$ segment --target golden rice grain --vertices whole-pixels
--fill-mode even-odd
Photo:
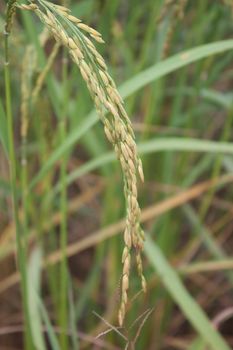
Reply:
[[[114,82],[108,73],[107,67],[103,58],[96,49],[92,41],[80,31],[85,32],[98,42],[104,42],[100,33],[80,21],[70,14],[68,9],[42,0],[38,0],[38,4],[44,4],[39,8],[31,7],[50,31],[57,41],[61,43],[67,48],[72,59],[78,66],[82,76],[86,83],[95,104],[97,111],[104,126],[104,130],[107,138],[112,144],[121,165],[124,179],[124,190],[127,207],[126,224],[124,232],[124,239],[125,247],[123,251],[122,260],[123,268],[121,286],[121,302],[118,316],[119,324],[122,325],[124,320],[127,306],[131,260],[131,252],[133,248],[135,253],[137,268],[141,281],[142,289],[146,291],[146,283],[143,274],[141,255],[141,251],[143,248],[144,235],[140,225],[140,209],[138,204],[137,174],[144,180],[142,165],[140,158],[138,157],[134,134],[130,120],[124,108],[122,99],[117,90]],[[65,27],[60,19],[62,16],[68,25],[69,30]],[[22,5],[21,9],[27,9]]]

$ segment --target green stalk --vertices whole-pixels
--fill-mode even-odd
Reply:
[[[23,221],[24,235],[27,236],[28,234],[28,203],[29,199],[28,197],[29,195],[27,189],[28,191],[28,185],[27,187],[28,181],[27,163],[26,152],[26,142],[27,142],[25,138],[23,138],[22,141],[22,153],[21,164],[21,176],[22,196],[22,204],[24,216],[23,217]]]
[[[68,317],[68,279],[67,272],[68,274],[67,267],[66,249],[67,241],[67,204],[66,181],[66,159],[63,158],[61,166],[61,182],[62,186],[61,193],[60,205],[62,218],[61,220],[60,241],[60,246],[62,254],[62,258],[60,268],[60,282],[61,280],[60,289],[60,295],[59,299],[60,311],[60,324],[62,332],[60,337],[61,349],[68,349],[68,339],[67,335]],[[65,120],[61,120],[60,124],[61,140],[64,141],[66,128],[65,125]]]
[[[211,205],[214,195],[217,189],[213,187],[213,188],[209,190],[201,206],[199,214],[201,218],[203,221]],[[231,108],[227,113],[225,125],[223,130],[222,133],[221,141],[228,141],[229,137],[230,137],[231,127],[233,119],[233,112]],[[213,168],[212,173],[210,178],[213,179],[219,176],[221,169],[223,156],[219,154],[216,158]]]
[[[34,349],[32,341],[30,326],[30,320],[28,306],[27,280],[26,263],[26,242],[25,237],[21,235],[21,231],[20,222],[18,214],[18,206],[19,206],[17,193],[16,178],[16,160],[14,148],[13,118],[12,114],[11,101],[10,71],[9,66],[9,57],[8,38],[11,25],[12,17],[13,13],[14,1],[10,1],[8,5],[7,16],[7,22],[5,27],[4,36],[4,49],[5,61],[4,65],[5,87],[6,112],[7,120],[8,145],[9,149],[9,157],[10,177],[14,219],[16,232],[16,240],[17,254],[20,274],[21,276],[21,286],[23,309],[25,317],[25,349],[30,350]]]
[[[59,303],[60,307],[59,312],[59,320],[60,326],[62,331],[60,337],[60,345],[63,350],[68,350],[69,346],[67,333],[69,316],[68,313],[68,280],[67,259],[66,255],[67,237],[67,198],[66,177],[67,157],[65,154],[61,161],[60,178],[61,176],[61,193],[60,204],[62,219],[61,219],[60,242],[60,247],[62,254],[62,258],[60,268],[60,282],[61,280],[60,288]],[[60,142],[63,143],[66,137],[66,116],[68,103],[67,74],[67,66],[65,63],[63,66],[64,104],[64,110],[63,115],[59,123],[60,131]],[[65,62],[68,55],[64,54],[63,57]]]

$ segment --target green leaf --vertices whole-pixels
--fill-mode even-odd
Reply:
[[[45,350],[46,348],[42,330],[42,320],[43,320],[47,334],[52,350],[60,350],[59,344],[55,333],[52,326],[46,309],[40,296],[40,286],[42,259],[42,255],[40,250],[36,249],[32,254],[29,264],[28,271],[28,298],[30,318],[30,324],[32,329],[33,341],[36,349],[41,350]]]
[[[190,152],[188,151],[195,152],[221,153],[229,154],[233,154],[233,144],[231,143],[214,141],[188,138],[163,138],[161,139],[153,139],[146,142],[138,145],[138,148],[141,154],[147,153],[163,151],[175,151]]]
[[[147,237],[145,245],[145,252],[147,256],[153,267],[159,276],[164,285],[166,289],[170,294],[172,298],[180,308],[193,327],[199,334],[203,339],[213,350],[230,350],[230,348],[225,341],[221,335],[214,329],[206,315],[202,309],[194,299],[189,293],[183,284],[181,280],[177,274],[168,262],[163,254],[157,245],[148,237]]]
[[[40,289],[41,281],[40,283],[41,273],[41,261],[42,255],[40,249],[35,249],[32,253],[30,258],[28,270],[28,298],[29,310],[31,330],[32,330],[33,342],[36,347],[36,349],[41,350],[45,350],[46,348],[45,341],[43,335],[42,327],[42,323],[39,304],[38,305],[38,300],[40,293]]]
[[[160,62],[138,74],[133,78],[129,80],[121,86],[120,90],[123,96],[126,97],[131,95],[142,88],[155,80],[164,76],[176,70],[201,59],[215,54],[223,52],[227,50],[233,49],[233,39],[229,40],[220,41],[200,46],[183,52],[175,55],[165,60]]]
[[[187,350],[205,350],[206,348],[205,344],[202,338],[197,338],[197,340],[196,338],[190,346],[189,346]]]
[[[46,328],[51,347],[52,350],[61,350],[59,344],[58,340],[51,323],[46,309],[41,299],[38,296],[38,302],[39,304],[42,317],[43,320]]]
[[[2,144],[5,152],[8,154],[8,142],[7,129],[7,125],[6,118],[3,106],[1,100],[0,101],[0,141]]]

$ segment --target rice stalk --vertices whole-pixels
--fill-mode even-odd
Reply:
[[[52,66],[57,55],[60,47],[60,43],[56,43],[53,48],[48,58],[46,66],[44,68],[40,74],[37,78],[35,85],[32,92],[32,103],[34,104],[43,86],[47,76],[50,70],[51,66]]]
[[[5,88],[6,113],[7,119],[8,146],[9,148],[9,163],[11,183],[11,188],[13,209],[16,237],[17,257],[17,261],[20,273],[23,308],[25,319],[25,350],[34,349],[30,321],[28,298],[26,260],[27,262],[27,238],[21,224],[18,211],[19,201],[17,191],[17,178],[16,167],[17,163],[15,151],[14,136],[14,129],[12,108],[11,95],[10,73],[9,50],[9,42],[8,38],[11,31],[13,19],[16,8],[16,1],[10,0],[7,5],[6,19],[4,33],[5,40],[4,41],[4,66]]]
[[[165,43],[164,44],[163,50],[162,57],[165,58],[168,56],[171,45],[172,39],[175,32],[175,28],[180,20],[181,22],[184,17],[185,6],[186,6],[188,0],[179,0],[175,2],[174,0],[166,0],[164,4],[162,9],[161,14],[158,19],[157,22],[161,22],[167,17],[169,12],[171,11],[170,18],[170,23],[167,30]]]
[[[21,101],[20,111],[21,123],[20,127],[21,145],[21,173],[20,171],[21,179],[21,186],[22,190],[21,194],[22,204],[22,213],[21,217],[22,227],[25,237],[28,237],[29,231],[29,206],[30,198],[29,200],[28,181],[28,170],[27,153],[28,131],[30,112],[29,104],[30,100],[31,90],[31,82],[36,63],[36,59],[34,50],[32,45],[29,45],[26,50],[22,63],[21,82]]]
[[[20,132],[21,136],[22,144],[24,144],[27,138],[28,129],[29,123],[29,107],[31,95],[31,82],[33,73],[35,69],[36,63],[36,58],[34,49],[32,45],[29,45],[26,49],[25,54],[23,58],[22,64],[21,83],[21,104],[20,108],[21,120],[21,130]]]
[[[125,245],[122,256],[123,271],[122,275],[121,292],[121,302],[118,316],[119,324],[122,325],[125,317],[128,295],[131,260],[131,250],[134,249],[135,253],[137,269],[141,280],[142,289],[146,292],[146,282],[143,273],[141,254],[144,242],[144,233],[140,225],[140,210],[138,202],[137,183],[137,173],[144,181],[142,163],[138,156],[134,133],[132,127],[131,122],[124,108],[122,99],[117,90],[114,82],[108,72],[107,67],[103,58],[98,52],[93,42],[94,39],[97,43],[104,43],[100,33],[85,24],[79,19],[70,14],[70,10],[65,7],[48,2],[44,0],[37,1],[29,1],[29,5],[17,5],[20,9],[33,11],[50,31],[57,42],[67,48],[70,56],[76,65],[77,65],[91,95],[100,118],[104,126],[104,130],[107,138],[113,146],[121,165],[124,181],[124,191],[127,209],[126,222],[124,233],[124,239]]]
[[[27,136],[30,120],[30,108],[34,106],[43,87],[47,76],[54,61],[58,53],[60,46],[57,42],[53,48],[48,58],[45,66],[41,72],[37,75],[35,83],[33,88],[32,83],[33,75],[36,71],[38,66],[37,54],[34,45],[28,45],[25,52],[22,62],[21,85],[21,104],[20,108],[21,116],[21,128],[20,132],[22,143],[23,145]],[[39,36],[40,45],[44,47],[49,38],[49,33],[46,28]]]

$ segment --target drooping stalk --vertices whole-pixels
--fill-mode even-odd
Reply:
[[[10,177],[12,198],[14,222],[15,222],[17,256],[19,269],[21,277],[21,287],[23,308],[25,319],[25,349],[30,350],[34,348],[33,346],[30,328],[30,322],[28,306],[27,280],[26,263],[26,244],[25,237],[22,235],[18,211],[19,203],[17,191],[16,162],[14,142],[13,121],[11,98],[10,73],[9,56],[9,42],[8,40],[11,29],[13,17],[15,11],[15,7],[16,1],[12,0],[8,2],[5,27],[4,34],[4,58],[5,60],[4,65],[5,87],[5,98],[7,122],[8,143],[9,155],[9,159]]]

